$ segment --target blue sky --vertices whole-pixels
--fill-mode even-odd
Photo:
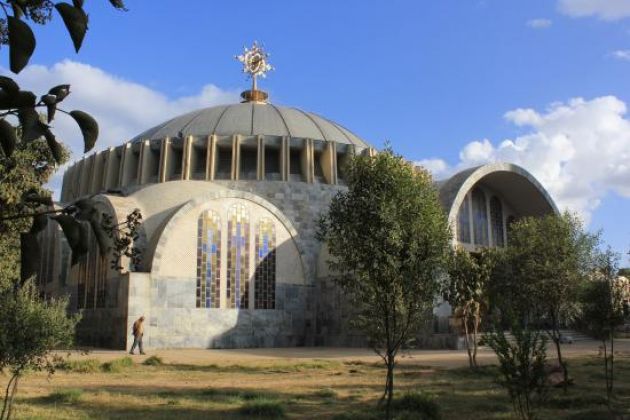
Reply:
[[[76,56],[60,19],[45,27],[37,27],[38,49],[21,80],[42,90],[64,80],[74,84],[75,103],[104,121],[102,145],[117,144],[178,112],[236,98],[236,94],[249,86],[233,56],[254,40],[262,41],[272,55],[271,62],[277,69],[260,85],[270,92],[272,101],[313,111],[341,123],[380,148],[387,139],[407,159],[423,162],[443,176],[465,166],[480,162],[510,158],[535,174],[559,203],[581,213],[589,222],[590,229],[604,228],[604,239],[620,252],[630,249],[630,153],[630,125],[624,107],[630,103],[630,4],[628,0],[454,0],[241,1],[237,2],[127,0],[128,13],[117,12],[105,1],[85,2],[92,21],[82,51]],[[72,145],[78,142],[76,133],[68,127],[67,142]],[[85,93],[96,85],[109,86],[96,93]],[[2,66],[8,67],[4,52]]]

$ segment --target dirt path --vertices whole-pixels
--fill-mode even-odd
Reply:
[[[346,361],[379,362],[380,358],[368,349],[352,348],[306,347],[297,348],[268,348],[215,350],[217,349],[163,349],[155,350],[147,349],[147,356],[134,356],[135,361],[140,362],[152,355],[159,355],[166,363],[198,365],[205,365],[216,364],[220,365],[250,362],[277,362],[281,360],[294,361],[298,360],[319,359]],[[428,366],[448,368],[466,366],[468,362],[465,351],[451,350],[411,350],[402,353],[399,362],[404,363],[419,364]],[[568,357],[598,355],[600,342],[595,341],[586,341],[563,345],[563,352]],[[94,349],[85,354],[72,354],[71,359],[97,359],[103,362],[119,358],[128,354],[123,351]],[[620,339],[615,342],[616,346],[615,352],[623,355],[630,356],[630,339]],[[487,348],[481,348],[477,360],[482,364],[494,363],[495,357],[491,350]],[[548,348],[548,354],[551,358],[555,352],[554,348]]]

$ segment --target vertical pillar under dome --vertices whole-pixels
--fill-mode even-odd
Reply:
[[[214,180],[216,171],[216,160],[217,136],[213,134],[207,137],[207,149],[206,160],[207,158],[206,167],[206,175],[205,179],[209,181]]]
[[[262,135],[257,135],[257,175],[256,180],[260,181],[265,179],[265,148],[264,139]]]
[[[336,159],[336,142],[326,142],[320,158],[320,162],[314,162],[315,165],[319,164],[321,165],[323,174],[327,184],[337,184]]]
[[[285,182],[289,180],[289,167],[290,153],[289,148],[290,146],[289,137],[283,135],[281,143],[281,169],[280,167],[281,175],[281,180]]]
[[[233,135],[232,138],[232,161],[231,176],[231,180],[239,180],[240,164],[240,149],[241,135]]]
[[[167,173],[166,175],[167,169],[167,165],[169,156],[171,139],[167,137],[162,141],[161,146],[160,161],[158,183],[162,183],[166,181]]]
[[[189,180],[191,177],[191,155],[193,143],[193,136],[189,135],[184,140],[183,150],[182,155],[182,180]]]

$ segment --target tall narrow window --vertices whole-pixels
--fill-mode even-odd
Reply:
[[[464,199],[459,209],[458,218],[457,233],[458,241],[465,243],[471,243],[470,226],[470,210],[469,197],[468,195],[464,197]]]
[[[249,305],[249,217],[248,213],[244,205],[238,204],[231,206],[228,215],[228,242],[227,279],[227,299],[229,308],[237,308],[247,309]]]
[[[275,229],[273,221],[268,218],[263,218],[259,222],[255,240],[256,248],[256,258],[257,264],[254,278],[255,284],[255,309],[275,309],[275,303],[276,263],[276,247]]]
[[[474,242],[476,245],[489,246],[488,229],[488,218],[485,193],[481,189],[475,188],[472,193],[473,218],[474,234]]]
[[[503,215],[503,211],[501,201],[495,196],[493,196],[490,202],[490,212],[492,227],[492,233],[494,245],[498,247],[504,247],[504,234]]]
[[[221,249],[220,245],[221,241],[220,218],[217,213],[211,210],[207,210],[201,214],[198,220],[197,264],[197,275],[196,306],[199,308],[220,308],[220,265]]]

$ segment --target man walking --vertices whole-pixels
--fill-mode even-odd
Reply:
[[[132,333],[134,337],[134,341],[129,354],[134,354],[134,351],[137,345],[138,346],[140,354],[144,355],[142,339],[143,335],[144,327],[144,322],[145,318],[146,317],[142,316],[134,322],[132,329]]]

